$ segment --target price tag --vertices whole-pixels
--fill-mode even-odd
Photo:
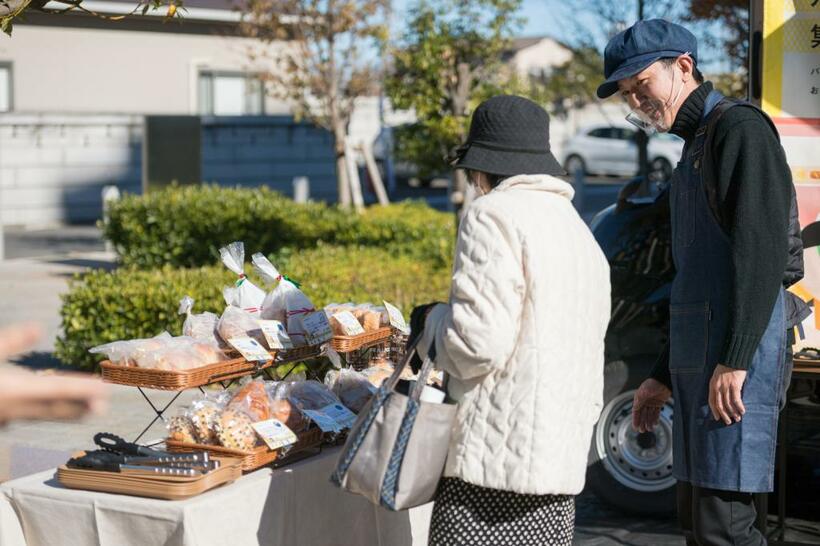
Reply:
[[[343,430],[351,428],[357,418],[351,411],[341,404],[336,403],[326,406],[318,410],[304,410],[303,412],[324,432],[340,432]]]
[[[274,320],[257,320],[258,323],[264,335],[270,349],[292,349],[294,345],[282,322]]]
[[[257,340],[247,336],[243,336],[239,337],[228,339],[228,343],[238,351],[239,351],[246,360],[252,362],[259,361],[263,362],[273,359],[272,355],[266,350],[262,346]]]
[[[341,325],[342,329],[347,336],[354,336],[364,334],[365,330],[352,313],[348,311],[344,311],[333,315],[333,318]]]
[[[270,449],[277,449],[297,443],[298,438],[295,433],[279,420],[275,419],[269,419],[269,420],[253,423],[252,427],[263,440]]]
[[[305,332],[306,341],[308,345],[317,345],[325,342],[329,340],[333,337],[332,329],[326,314],[321,310],[309,314],[303,315],[301,320]]]
[[[388,313],[390,324],[401,332],[406,335],[410,333],[410,329],[407,324],[404,317],[399,309],[386,301],[383,301],[385,307]]]

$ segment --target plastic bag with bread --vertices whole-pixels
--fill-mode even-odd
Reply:
[[[261,315],[262,319],[276,320],[285,325],[288,334],[295,347],[306,345],[306,332],[301,320],[315,311],[315,307],[308,297],[304,294],[296,283],[280,274],[276,268],[262,253],[257,253],[252,256],[252,262],[256,271],[269,284],[276,284],[275,288],[267,294],[262,304]]]

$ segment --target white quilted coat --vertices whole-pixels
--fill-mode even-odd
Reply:
[[[610,315],[609,265],[594,238],[571,204],[574,191],[568,183],[549,175],[521,175],[504,180],[495,190],[471,203],[463,218],[459,233],[449,304],[436,305],[428,316],[420,346],[422,356],[435,338],[437,352],[436,367],[450,373],[450,394],[460,402],[444,474],[481,486],[527,494],[578,494],[583,488],[592,430],[602,408],[604,337]]]

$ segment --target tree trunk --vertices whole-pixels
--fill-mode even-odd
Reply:
[[[452,93],[453,114],[456,116],[466,116],[470,92],[473,76],[468,63],[459,63],[456,68],[457,72],[456,86]],[[454,171],[451,194],[457,220],[460,220],[463,208],[470,204],[466,201],[468,197],[467,192],[468,182],[466,172],[460,168]],[[460,140],[463,142],[465,135],[461,135]]]
[[[343,208],[349,208],[351,205],[350,185],[347,172],[345,143],[346,141],[346,135],[344,129],[337,126],[333,128],[334,138],[334,148],[336,156],[336,169],[337,181],[338,203]]]

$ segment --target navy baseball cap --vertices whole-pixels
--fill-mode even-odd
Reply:
[[[697,41],[694,35],[682,26],[660,19],[654,19],[645,21],[639,21],[629,28],[613,37],[606,46],[604,57],[604,74],[607,80],[597,88],[598,98],[607,98],[618,91],[618,81],[635,76],[659,59],[679,56],[688,53],[697,63]]]

